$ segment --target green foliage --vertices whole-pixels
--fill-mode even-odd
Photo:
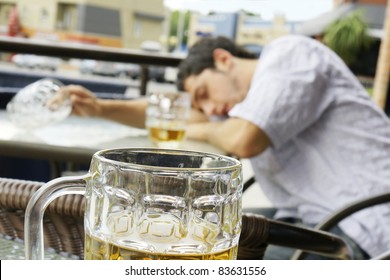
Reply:
[[[251,11],[246,10],[242,9],[241,8],[240,12],[248,16],[260,16],[260,14],[251,12]]]
[[[169,36],[176,36],[178,31],[179,17],[181,16],[179,15],[180,11],[175,11],[173,12],[172,12],[170,20],[170,27]],[[188,39],[188,31],[191,14],[191,12],[187,11],[184,15],[184,24],[183,43],[186,43]]]
[[[346,17],[337,20],[328,26],[324,33],[323,42],[333,50],[344,60],[347,65],[351,65],[357,61],[360,52],[370,47],[373,40],[367,33],[367,25],[362,18],[362,11],[356,11],[351,13]]]
[[[366,87],[366,89],[368,93],[372,98],[373,94],[373,87],[372,86],[370,87]]]

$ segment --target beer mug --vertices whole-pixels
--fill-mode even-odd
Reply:
[[[160,93],[154,93],[149,96],[148,106],[146,112],[146,127],[148,131],[149,138],[158,148],[170,148],[172,149],[179,148],[181,144],[185,139],[187,126],[190,115],[191,102],[190,95],[185,92],[162,92]]]
[[[69,95],[62,91],[61,88],[63,85],[60,81],[50,78],[44,78],[28,85],[17,92],[15,96],[11,99],[6,108],[8,117],[15,126],[28,130],[33,130],[62,120],[68,117],[72,110],[72,104]]]
[[[85,236],[85,259],[126,260],[145,260],[192,259],[197,260],[236,259],[241,228],[242,186],[242,176],[241,163],[236,159],[221,155],[192,151],[145,148],[124,148],[99,151],[93,155],[89,171],[87,175],[57,178],[42,186],[33,196],[27,206],[25,217],[25,235],[26,259],[43,259],[43,242],[42,221],[44,210],[51,201],[64,194],[84,194],[86,199],[84,220]]]

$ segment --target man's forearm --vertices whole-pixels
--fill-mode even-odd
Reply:
[[[145,128],[145,120],[147,103],[147,99],[140,99],[124,101],[122,100],[100,99],[99,104],[101,111],[99,116],[103,118],[109,119],[127,125],[139,128]]]
[[[208,122],[198,123],[190,125],[188,131],[188,138],[202,141],[206,141],[225,151],[226,153],[235,155],[241,158],[246,158],[254,156],[264,151],[271,143],[267,135],[259,128],[250,122],[245,120],[235,118],[231,118],[224,121]]]
[[[209,142],[209,138],[208,135],[213,129],[217,127],[218,123],[208,122],[201,122],[199,123],[194,123],[189,125],[187,132],[187,137],[191,139],[202,141],[206,141]]]
[[[233,149],[230,142],[229,136],[222,128],[224,123],[218,122],[201,122],[203,123],[190,124],[187,134],[188,138],[190,139],[208,142],[222,149],[228,153],[231,153]]]

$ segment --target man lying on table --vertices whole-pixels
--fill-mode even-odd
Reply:
[[[335,210],[357,199],[390,191],[390,121],[381,109],[372,101],[362,85],[338,56],[320,42],[302,36],[290,35],[275,40],[263,49],[259,60],[226,38],[206,38],[195,44],[179,67],[178,89],[191,93],[194,114],[187,134],[189,138],[207,141],[241,158],[250,158],[257,181],[276,209],[258,209],[258,212],[276,219],[313,226]],[[345,238],[357,258],[368,258],[390,250],[390,204],[361,211],[341,223],[333,232]],[[97,99],[90,91],[78,86],[67,86],[73,101],[74,113],[78,115],[103,117],[137,127],[144,127],[146,100],[136,100],[130,101]],[[288,259],[294,250],[270,245],[264,259]],[[204,115],[229,116],[225,121],[209,121]]]

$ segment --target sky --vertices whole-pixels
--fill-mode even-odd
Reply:
[[[275,14],[284,14],[287,20],[298,21],[308,20],[313,18],[332,9],[333,0],[163,0],[166,6],[173,10],[191,10],[206,14],[211,11],[218,12],[234,12],[242,9],[259,14],[265,19],[272,19]]]

